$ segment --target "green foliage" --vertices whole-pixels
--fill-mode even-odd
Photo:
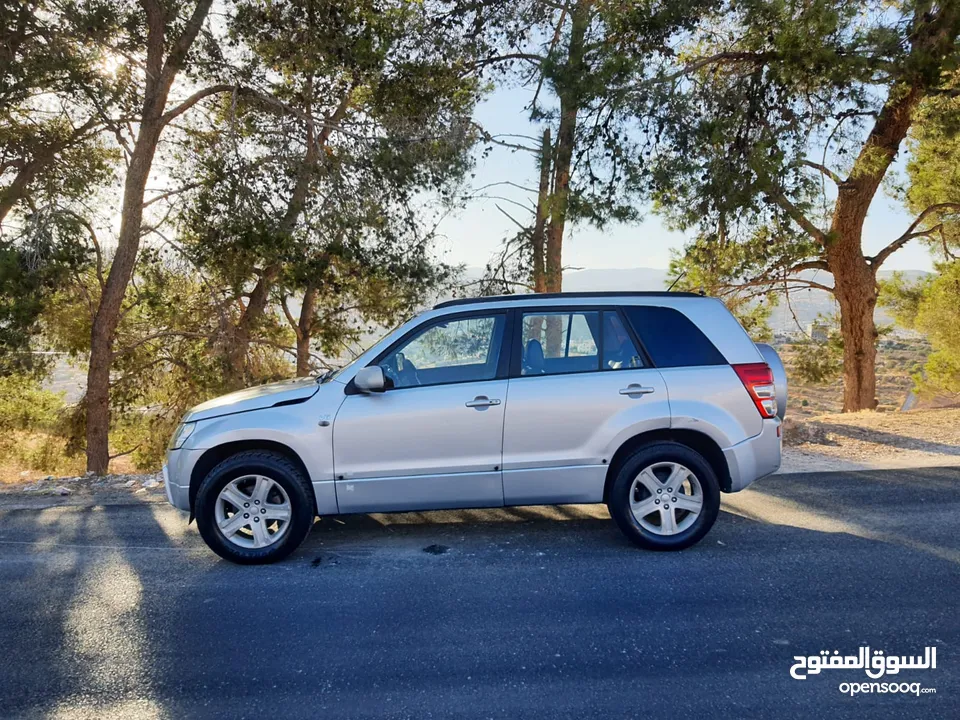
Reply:
[[[954,71],[942,92],[930,96],[922,104],[909,139],[910,160],[907,165],[909,185],[906,195],[906,206],[918,216],[931,208],[935,209],[925,215],[917,230],[930,232],[921,239],[947,259],[950,252],[960,248],[960,96],[956,93],[960,86],[960,72]]]
[[[477,288],[480,294],[511,293],[519,287],[559,289],[562,263],[562,240],[566,224],[588,223],[600,228],[615,222],[639,221],[643,200],[649,197],[650,179],[646,158],[657,139],[648,109],[640,109],[651,93],[646,83],[674,44],[688,32],[698,13],[713,4],[708,0],[647,0],[626,3],[603,0],[488,2],[481,0],[444,0],[450,24],[462,24],[477,44],[478,65],[495,80],[504,77],[528,90],[529,102],[523,109],[537,126],[536,139],[484,134],[489,149],[497,144],[529,152],[549,180],[536,188],[529,217],[509,215],[521,232],[504,239],[502,250],[487,268]],[[544,244],[538,228],[547,227]],[[539,137],[549,131],[545,148]]]
[[[97,42],[110,25],[113,14],[103,3],[55,2],[48,0],[0,0],[0,65],[4,69],[0,78],[0,222],[10,224],[10,213],[28,216],[43,208],[72,209],[89,195],[90,189],[111,176],[113,165],[119,158],[100,135],[104,119],[124,93],[130,76],[110,73],[105,66],[110,57],[104,46]],[[14,231],[23,225],[22,218],[12,223]]]
[[[916,321],[922,300],[935,278],[931,276],[916,283],[910,283],[902,273],[896,272],[888,279],[878,281],[879,290],[878,305],[891,311],[897,324],[907,329],[916,329]]]
[[[729,282],[731,264],[737,263],[740,253],[733,251],[727,253],[713,252],[710,242],[701,242],[687,248],[684,254],[674,253],[668,272],[668,281],[677,290],[696,292],[701,291],[708,295],[720,298],[743,326],[755,342],[770,342],[773,338],[773,332],[769,325],[769,317],[778,300],[775,294],[763,292],[755,292],[753,288],[739,286]]]
[[[156,469],[173,429],[188,407],[230,390],[229,372],[220,344],[221,323],[229,322],[222,313],[236,311],[232,305],[223,307],[215,290],[181,265],[173,264],[167,255],[148,250],[143,254],[135,284],[124,302],[123,316],[116,335],[112,394],[111,449],[116,454],[131,454],[134,464],[143,469]],[[99,288],[94,272],[88,272],[51,299],[50,312],[44,317],[45,335],[51,347],[82,360],[88,347],[90,326]],[[287,356],[293,343],[290,331],[274,313],[266,317],[249,349],[248,363],[252,385],[290,377],[291,366]],[[81,450],[85,431],[82,405],[65,414],[55,431],[66,441],[69,452]]]
[[[34,375],[7,375],[0,378],[0,464],[17,471],[25,469],[47,472],[76,473],[80,468],[80,459],[68,451],[64,428],[70,412],[64,404],[62,394],[43,389]]]
[[[884,13],[870,12],[866,3],[819,0],[810,3],[752,1],[717,4],[715,12],[704,13],[675,63],[669,63],[654,82],[641,110],[655,118],[660,142],[651,148],[650,165],[654,196],[660,210],[678,226],[699,228],[710,234],[723,224],[729,237],[749,242],[760,228],[770,226],[778,243],[788,244],[799,237],[785,206],[772,200],[781,195],[814,220],[823,215],[825,179],[805,163],[814,151],[828,142],[826,160],[852,170],[850,159],[858,154],[870,113],[878,111],[885,98],[874,89],[910,72],[910,25],[907,8]],[[662,80],[677,76],[673,85]],[[793,228],[784,236],[780,230]]]
[[[677,229],[697,231],[686,265],[701,265],[705,254],[720,268],[724,284],[769,294],[814,287],[832,293],[833,283],[815,273],[831,269],[844,292],[837,293],[847,314],[868,306],[847,300],[854,297],[870,299],[875,287],[863,267],[878,268],[887,257],[915,235],[887,238],[887,249],[875,258],[864,257],[861,238],[863,218],[887,175],[921,99],[953,96],[951,76],[960,60],[957,42],[960,20],[957,3],[877,3],[840,0],[739,0],[712,4],[664,54],[636,96],[638,114],[650,118],[652,138],[645,167],[656,209]],[[850,329],[846,341],[864,351],[871,334],[856,334],[853,328],[872,321],[865,310],[842,326]],[[863,407],[873,399],[861,396],[857,386],[846,389],[848,410]],[[850,353],[858,373],[874,374],[874,367],[861,367],[865,353]],[[929,231],[941,218],[933,213],[912,230]],[[929,182],[925,200],[940,193],[935,182]],[[927,144],[932,157],[938,151],[935,139]],[[924,192],[914,191],[917,204]]]
[[[114,335],[111,368],[111,453],[129,454],[140,467],[158,463],[170,431],[188,407],[237,386],[289,377],[302,333],[320,366],[347,355],[378,324],[392,325],[415,310],[452,277],[452,269],[433,259],[433,223],[447,208],[469,166],[475,134],[470,117],[482,87],[469,66],[470,41],[437,22],[435,6],[398,0],[298,0],[265,3],[246,0],[224,5],[219,21],[205,24],[171,93],[168,109],[210,80],[236,84],[238,90],[202,101],[213,113],[184,112],[164,133],[156,150],[166,188],[148,190],[140,250]],[[110,269],[114,198],[100,193],[122,177],[144,106],[148,35],[143,7],[137,2],[0,0],[0,62],[0,377],[31,371],[39,378],[50,367],[34,349],[54,349],[83,364],[90,350],[91,328]],[[83,405],[65,409],[43,435],[54,439],[37,457],[83,450],[85,429]],[[193,8],[189,4],[163,4],[167,52]],[[301,318],[286,317],[308,293],[314,302]],[[247,313],[253,293],[265,278],[262,308]],[[237,347],[242,360],[243,378],[236,373]]]
[[[125,79],[105,71],[105,49],[93,41],[100,38],[101,25],[109,14],[99,3],[0,0],[0,98],[0,375],[25,372],[42,373],[49,364],[33,352],[40,346],[41,322],[51,296],[71,274],[88,265],[93,254],[89,243],[94,231],[86,216],[97,189],[111,180],[119,154],[101,137],[102,118],[112,111],[125,86]]]
[[[924,394],[951,393],[960,393],[960,261],[956,260],[938,266],[938,274],[913,284],[908,283],[900,274],[881,285],[880,305],[892,310],[897,321],[906,327],[924,333],[929,341],[932,349],[921,372],[914,375],[916,389]]]
[[[838,353],[836,347],[829,344],[804,343],[797,346],[791,369],[791,375],[811,384],[828,384],[838,379],[842,369],[842,350]]]
[[[40,384],[34,377],[21,375],[8,375],[0,377],[0,433],[9,433],[13,431],[49,432],[55,429],[64,408],[63,395],[42,389]]]
[[[828,318],[818,315],[816,322],[829,328],[826,343],[810,340],[794,345],[795,350],[790,369],[790,375],[812,384],[829,384],[839,379],[843,366],[843,353],[844,345],[842,336],[839,330],[839,320],[836,316]]]
[[[369,323],[392,324],[423,302],[451,273],[431,258],[431,214],[448,208],[457,183],[469,167],[473,137],[469,117],[480,91],[476,79],[456,69],[462,41],[439,33],[426,6],[391,0],[358,0],[348,3],[299,0],[283,4],[240,3],[230,25],[230,41],[250,49],[242,72],[257,80],[257,88],[229,99],[210,125],[194,130],[180,168],[184,185],[199,184],[179,214],[182,245],[188,257],[222,292],[222,343],[241,346],[250,325],[279,344],[283,339],[269,336],[270,309],[236,312],[236,302],[255,288],[286,316],[293,332],[328,357],[336,358],[363,335]],[[305,312],[313,316],[295,318],[292,312],[307,294],[312,299]],[[247,369],[238,384],[263,375]]]
[[[42,374],[49,365],[42,356],[36,354],[43,314],[49,310],[50,299],[71,272],[84,265],[89,259],[85,248],[75,238],[76,225],[69,216],[61,216],[44,224],[44,233],[30,241],[0,237],[0,378],[7,375],[26,372]]]
[[[924,376],[920,381],[920,387],[928,392],[945,391],[951,393],[960,393],[960,261],[954,261],[941,267],[939,276],[926,285],[916,314],[915,327],[926,334],[933,349],[924,368]]]

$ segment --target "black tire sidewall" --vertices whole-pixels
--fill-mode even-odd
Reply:
[[[632,542],[646,549],[657,550],[680,550],[694,545],[710,531],[718,515],[720,504],[720,489],[715,471],[702,455],[686,445],[673,442],[661,442],[640,448],[627,459],[620,468],[614,480],[608,499],[608,508],[612,517],[620,529]],[[676,462],[688,468],[695,474],[703,492],[704,505],[699,516],[691,527],[680,533],[670,536],[662,536],[654,534],[640,526],[630,509],[630,492],[634,479],[642,469],[658,462]]]
[[[208,546],[222,558],[241,564],[264,564],[278,561],[286,557],[300,545],[310,530],[315,516],[312,493],[298,468],[290,461],[281,455],[265,452],[244,452],[230,457],[219,464],[204,478],[198,490],[195,503],[195,514],[199,532]],[[222,533],[216,523],[215,508],[218,495],[227,484],[238,477],[250,474],[263,475],[278,483],[287,494],[291,504],[291,516],[290,527],[279,541],[265,548],[256,549],[240,547],[229,541]]]

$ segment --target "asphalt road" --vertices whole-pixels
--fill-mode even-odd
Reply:
[[[348,517],[319,520],[306,544],[284,564],[242,568],[215,558],[179,513],[164,505],[0,511],[0,717],[421,718],[860,717],[946,718],[960,715],[960,469],[776,476],[737,496],[727,496],[717,526],[699,546],[676,555],[642,552],[627,545],[599,506]],[[868,681],[862,671],[831,670],[798,682],[788,675],[794,656],[828,650],[854,655],[862,644],[897,655],[921,654],[927,645],[938,646],[937,670],[904,670],[896,680],[936,688],[936,694],[844,696],[840,683]]]

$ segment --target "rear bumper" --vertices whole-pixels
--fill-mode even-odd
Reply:
[[[723,451],[729,469],[731,480],[730,492],[736,492],[745,488],[755,481],[776,472],[781,464],[781,448],[782,440],[780,430],[781,422],[778,418],[763,420],[763,427],[760,433]]]

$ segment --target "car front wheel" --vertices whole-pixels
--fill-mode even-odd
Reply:
[[[195,513],[200,534],[211,549],[225,559],[242,564],[257,564],[275,562],[287,556],[300,545],[310,530],[315,514],[311,488],[299,468],[284,455],[263,451],[245,451],[229,457],[215,467],[200,484],[195,503]]]
[[[640,448],[622,464],[614,480],[608,498],[608,507],[611,515],[623,533],[638,546],[654,550],[679,550],[692,546],[705,536],[713,525],[719,512],[720,492],[716,474],[708,462],[692,448],[675,442],[662,442]]]

